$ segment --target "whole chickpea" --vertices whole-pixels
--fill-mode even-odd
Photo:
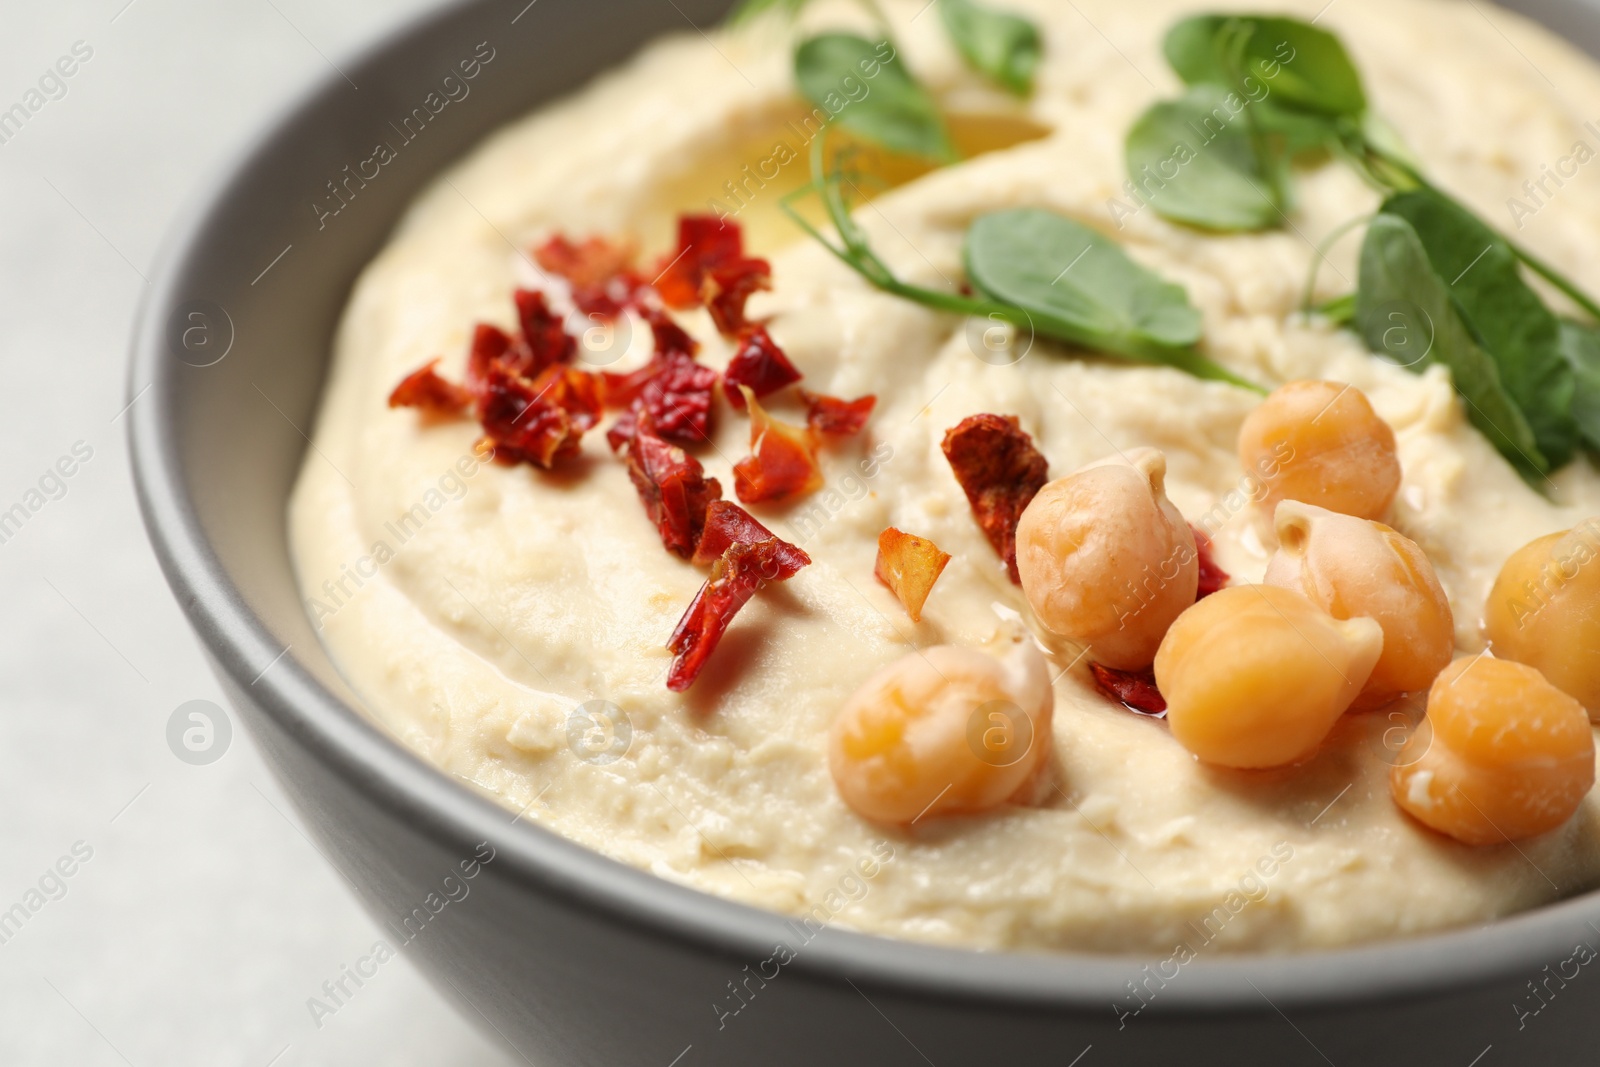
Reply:
[[[1383,652],[1353,706],[1360,708],[1380,707],[1402,693],[1427,689],[1453,656],[1455,639],[1452,609],[1429,561],[1417,544],[1383,524],[1290,500],[1278,504],[1274,517],[1279,546],[1267,563],[1263,583],[1300,592],[1336,618],[1368,617],[1377,621],[1384,633]]]
[[[859,814],[882,824],[907,824],[926,816],[981,812],[1005,803],[1021,789],[1052,752],[1053,693],[1047,662],[1021,628],[1003,636],[994,652],[945,644],[909,653],[875,673],[848,699],[832,726],[829,743],[829,768],[842,799]]]
[[[1559,827],[1575,813],[1595,781],[1595,750],[1590,720],[1578,702],[1552,685],[1534,668],[1484,655],[1455,662],[1441,673],[1430,689],[1425,729],[1413,733],[1391,773],[1391,793],[1396,803],[1411,816],[1435,830],[1469,845],[1486,845],[1529,838]]]
[[[1494,584],[1485,607],[1485,634],[1496,656],[1535,667],[1553,684],[1579,701],[1593,720],[1600,721],[1600,520],[1591,519],[1571,530],[1537,539],[1510,555]]]
[[[1338,512],[1374,520],[1384,514],[1400,485],[1401,473],[1393,430],[1374,411],[1367,397],[1354,387],[1334,381],[1304,380],[1288,383],[1272,393],[1243,420],[1238,441],[1239,458],[1246,471],[1260,478],[1265,488],[1263,503],[1269,510],[1285,499],[1298,500]]]
[[[1174,739],[1205,762],[1240,769],[1268,768],[1298,762],[1311,756],[1359,692],[1383,650],[1383,630],[1372,618],[1337,620],[1297,592],[1272,586],[1231,586],[1192,605],[1170,628],[1153,663],[1156,681],[1168,704],[1167,717]]]
[[[1089,657],[1114,669],[1139,670],[1149,666],[1170,623],[1195,600],[1198,581],[1198,554],[1193,532],[1164,492],[1166,460],[1159,450],[1144,448],[1098,462],[1044,485],[1024,511],[1017,528],[1017,562],[1022,588],[1039,622],[1054,634],[1089,645]]]

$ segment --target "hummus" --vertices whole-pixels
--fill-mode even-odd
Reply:
[[[1227,952],[1332,946],[1486,920],[1586,889],[1600,877],[1600,800],[1592,795],[1563,829],[1517,846],[1470,849],[1421,829],[1390,800],[1387,772],[1418,713],[1403,707],[1348,715],[1310,764],[1244,774],[1200,765],[1155,722],[1102,697],[1075,647],[1054,647],[1054,767],[1031,805],[890,831],[863,821],[840,801],[827,770],[826,737],[835,712],[870,673],[916,646],[983,644],[1028,612],[938,449],[943,431],[974,412],[1017,414],[1059,476],[1115,450],[1154,445],[1168,456],[1168,494],[1191,522],[1213,531],[1217,561],[1239,581],[1260,581],[1272,537],[1233,446],[1254,394],[1166,369],[1115,362],[1020,338],[996,356],[977,325],[876,291],[777,215],[776,198],[807,177],[788,30],[777,20],[737,31],[669,37],[586,89],[503,130],[427,190],[355,287],[289,519],[303,594],[329,649],[379,721],[427,759],[556,832],[667,879],[785,913],[889,935],[972,947],[1168,951],[1179,941]],[[1357,385],[1396,431],[1405,475],[1389,521],[1427,550],[1455,609],[1459,655],[1478,653],[1481,606],[1500,565],[1520,545],[1600,512],[1600,475],[1582,458],[1557,474],[1548,497],[1529,489],[1471,425],[1440,368],[1419,376],[1373,357],[1354,335],[1294,316],[1317,240],[1377,206],[1377,195],[1336,163],[1300,174],[1298,210],[1284,231],[1215,237],[1167,223],[1124,190],[1123,135],[1144,107],[1179,90],[1159,48],[1185,0],[1004,0],[1040,23],[1047,48],[1034,97],[1020,103],[970,73],[919,0],[889,4],[904,59],[954,113],[1043,134],[917,177],[857,213],[880,254],[903,278],[935,287],[961,277],[961,239],[974,216],[1009,206],[1045,206],[1113,234],[1136,260],[1185,287],[1202,314],[1211,358],[1265,385],[1321,377]],[[479,462],[472,421],[430,423],[384,404],[398,380],[436,355],[458,381],[475,321],[514,328],[511,291],[520,284],[562,291],[517,252],[551,231],[634,238],[653,260],[669,244],[675,216],[717,203],[772,262],[775,288],[750,302],[815,391],[880,399],[866,433],[823,450],[826,488],[789,506],[751,511],[816,562],[744,608],[698,683],[682,696],[666,690],[666,640],[705,574],[666,551],[602,433],[587,434],[580,459],[551,473]],[[1582,177],[1547,184],[1536,210],[1525,187],[1594,136],[1600,72],[1554,37],[1498,9],[1430,0],[1337,0],[1320,20],[1350,48],[1372,99],[1441,184],[1590,289],[1600,289],[1600,186]],[[878,535],[889,524],[931,539],[954,556],[916,624],[872,574]],[[697,454],[726,487],[749,425],[722,407],[715,442]],[[635,319],[583,357],[624,370],[648,356],[649,332]],[[1359,234],[1335,244],[1319,270],[1319,300],[1353,290]],[[800,19],[801,32],[862,24],[856,5],[816,3]],[[678,316],[719,369],[730,355],[703,309]],[[1287,1],[1285,10],[1309,19],[1322,4]],[[774,414],[799,422],[798,408],[773,396]]]

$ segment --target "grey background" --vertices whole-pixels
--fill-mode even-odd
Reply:
[[[0,151],[0,512],[15,504],[78,441],[94,454],[0,549],[0,840],[0,913],[12,907],[79,840],[94,851],[65,887],[0,947],[0,1063],[7,1065],[273,1067],[354,1062],[475,1067],[508,1062],[435,997],[404,958],[390,961],[318,1028],[305,1002],[381,936],[305,838],[242,730],[219,760],[199,767],[179,760],[167,746],[167,721],[179,704],[222,698],[150,554],[129,484],[123,420],[125,348],[133,316],[163,235],[202,179],[306,83],[431,0],[0,0],[0,111],[21,100],[45,70],[82,40],[94,54]]]

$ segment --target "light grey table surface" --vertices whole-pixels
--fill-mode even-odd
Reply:
[[[156,566],[135,507],[124,437],[124,367],[130,324],[163,236],[193,190],[281,103],[343,56],[430,2],[403,0],[0,0],[0,107],[38,105],[21,129],[0,145],[0,511],[39,503],[20,527],[0,526],[0,987],[0,1063],[8,1067],[268,1067],[353,1063],[476,1067],[507,1062],[438,999],[403,958],[385,964],[333,1014],[314,1020],[307,1001],[372,947],[380,934],[306,839],[247,737],[236,731],[223,757],[202,767],[179,761],[167,743],[167,720],[181,703],[222,698]],[[46,474],[75,448],[91,456],[58,481]],[[70,78],[44,77],[76,44],[81,61]]]

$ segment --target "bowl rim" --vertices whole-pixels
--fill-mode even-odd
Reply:
[[[344,77],[327,70],[296,89],[262,126],[196,186],[158,251],[132,333],[126,388],[130,458],[141,515],[162,571],[213,663],[304,749],[351,786],[443,847],[492,839],[498,875],[642,933],[745,962],[760,961],[792,933],[785,916],[666,880],[596,852],[518,816],[507,820],[508,808],[428,763],[317,680],[250,609],[206,538],[182,483],[172,379],[181,368],[164,354],[160,310],[174,305],[187,261],[228,208],[240,181],[330,95],[345,88]],[[1536,972],[1571,949],[1575,937],[1600,933],[1600,893],[1591,891],[1481,925],[1340,948],[1203,956],[1182,965],[1193,980],[1172,983],[1150,1007],[1163,1014],[1258,1013],[1290,1007],[1325,1007],[1428,997]],[[1074,951],[992,951],[934,945],[828,926],[784,968],[835,985],[848,981],[927,999],[1032,1010],[1111,1011],[1159,954],[1115,954]],[[399,45],[440,29],[492,0],[442,0],[340,56],[345,71],[378,66]]]

